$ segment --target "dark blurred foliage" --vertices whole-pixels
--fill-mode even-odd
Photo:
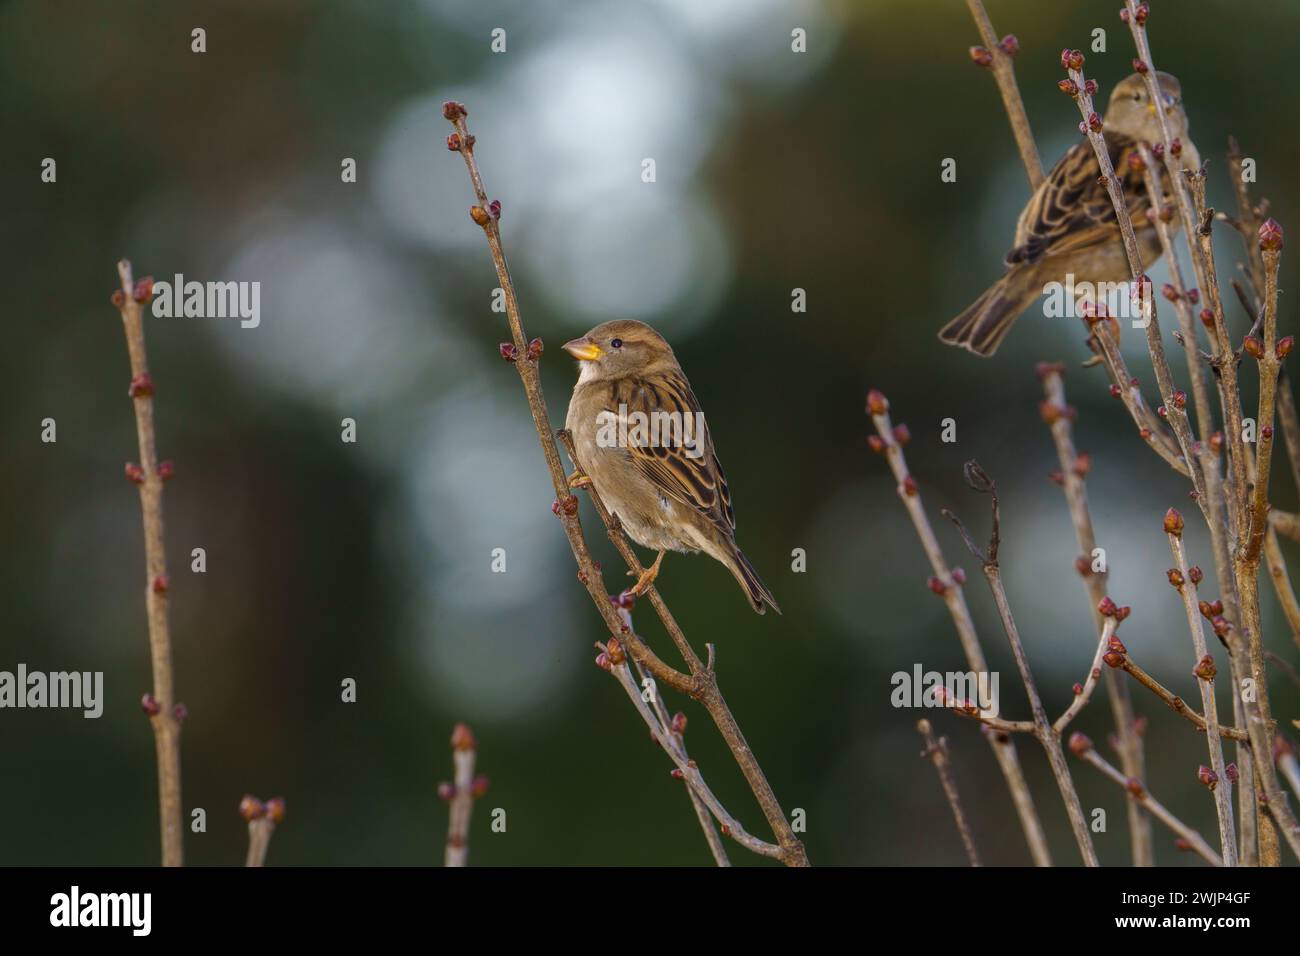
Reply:
[[[810,858],[820,864],[962,864],[962,850],[909,711],[889,706],[892,672],[966,667],[883,462],[866,451],[865,390],[882,387],[916,438],[907,451],[949,558],[975,569],[937,509],[954,506],[983,534],[986,504],[961,486],[960,462],[976,456],[1002,484],[1005,573],[1050,711],[1062,708],[1094,649],[1065,506],[1045,477],[1055,459],[1038,415],[1034,360],[1066,360],[1080,446],[1093,454],[1092,504],[1119,601],[1136,606],[1125,639],[1144,662],[1190,693],[1191,649],[1170,592],[1159,516],[1186,486],[1143,447],[1086,357],[1078,330],[1027,315],[995,361],[940,347],[933,333],[995,277],[1027,189],[992,79],[966,58],[977,35],[961,2],[759,3],[735,30],[666,0],[631,13],[624,4],[480,4],[12,2],[0,9],[0,173],[8,299],[4,372],[0,668],[104,670],[106,713],[0,711],[2,864],[150,864],[158,858],[154,745],[137,703],[149,683],[137,493],[121,476],[136,447],[121,326],[108,302],[117,257],[131,255],[140,274],[263,281],[263,327],[243,331],[225,319],[149,319],[161,452],[178,464],[166,494],[178,695],[191,710],[183,738],[184,806],[207,809],[208,833],[186,836],[188,862],[227,865],[243,859],[242,793],[286,797],[289,815],[270,848],[272,864],[427,864],[439,861],[447,814],[434,789],[451,771],[447,739],[457,719],[474,725],[492,787],[475,814],[472,864],[707,864],[709,857],[680,784],[614,683],[590,663],[602,626],[575,581],[515,373],[493,357],[505,323],[485,305],[494,282],[486,249],[464,213],[471,193],[437,115],[405,141],[401,111],[448,94],[465,97],[516,270],[528,331],[547,340],[544,373],[553,420],[561,422],[574,371],[557,344],[595,321],[578,299],[603,278],[548,267],[552,247],[582,264],[583,218],[606,209],[525,134],[553,102],[549,83],[514,101],[500,62],[561,49],[537,68],[563,89],[601,49],[563,42],[576,25],[634,48],[654,35],[690,67],[651,76],[680,98],[657,106],[700,164],[660,165],[664,223],[719,240],[693,250],[675,301],[620,307],[667,330],[714,427],[736,500],[740,539],[786,613],[754,617],[724,570],[702,557],[669,556],[660,586],[694,644],[717,644],[722,687],[785,807],[806,810]],[[1231,132],[1260,166],[1257,190],[1289,229],[1300,201],[1299,81],[1290,69],[1300,8],[1190,0],[1156,4],[1150,29],[1159,67],[1179,75],[1218,206],[1232,206],[1221,153]],[[1110,4],[993,2],[995,26],[1020,37],[1018,78],[1047,165],[1077,136],[1075,106],[1056,91],[1058,51],[1106,28],[1109,52],[1088,57],[1104,91],[1129,71],[1131,43]],[[974,726],[938,715],[987,862],[1028,860],[1001,778]],[[1209,836],[1213,806],[1193,780],[1204,753],[1195,734],[1151,700],[1136,698],[1149,726],[1151,789]],[[691,718],[686,742],[719,796],[756,833],[763,820],[703,711],[673,699]],[[1086,807],[1106,807],[1111,828],[1096,838],[1103,863],[1127,860],[1122,794],[1085,767],[1072,763]],[[991,605],[975,573],[968,590],[1010,714],[1025,708]],[[1077,859],[1045,764],[1026,740],[1021,751],[1059,862]],[[405,163],[440,204],[427,241],[393,224]],[[259,243],[277,229],[303,235],[291,291]],[[649,104],[633,97],[614,104],[633,134],[628,191],[643,189],[635,162],[658,146],[634,141]],[[649,257],[626,267],[655,285],[676,248],[628,226]],[[494,601],[488,551],[499,544],[512,554],[513,596]],[[457,430],[466,393],[511,425]],[[790,29],[808,23],[811,67],[791,76]],[[619,562],[582,508],[612,591],[623,587]],[[1295,648],[1270,604],[1268,644],[1294,660]],[[1079,724],[1101,743],[1109,733],[1106,707],[1094,705]],[[1274,707],[1286,727],[1300,697],[1279,677]],[[636,624],[672,660],[668,642],[644,605]],[[505,58],[489,53],[489,30],[501,25],[511,38]],[[338,420],[358,417],[361,442],[340,443]],[[360,183],[339,183],[342,156],[358,159]],[[549,218],[527,205],[554,178]],[[959,442],[940,444],[939,421],[957,419]],[[194,546],[207,548],[207,574],[187,570]],[[488,832],[491,808],[507,810],[507,833]],[[192,27],[207,29],[208,53],[190,53]],[[358,680],[358,703],[340,703],[342,678]],[[939,182],[944,157],[958,159],[958,183]],[[808,313],[790,313],[791,289],[807,289]],[[58,444],[39,442],[43,418],[57,419]],[[1276,503],[1297,504],[1280,465]],[[38,179],[45,156],[58,159],[57,184]],[[790,551],[807,549],[808,572],[791,573]],[[1149,369],[1136,336],[1128,336],[1132,366]],[[1158,830],[1160,862],[1182,861]],[[466,580],[474,599],[447,611]],[[1240,251],[1223,236],[1225,269]]]

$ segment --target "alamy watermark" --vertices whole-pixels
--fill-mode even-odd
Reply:
[[[948,672],[924,671],[921,663],[916,663],[911,672],[897,671],[891,677],[892,690],[890,698],[891,705],[897,708],[976,708],[983,719],[999,717],[999,672]]]
[[[1046,297],[1043,305],[1044,315],[1049,318],[1084,318],[1107,316],[1119,319],[1131,318],[1133,328],[1145,329],[1151,322],[1153,299],[1153,283],[1149,280],[1136,283],[1130,280],[1115,282],[1076,282],[1074,273],[1066,273],[1064,282],[1054,281],[1045,284],[1043,292]]]
[[[239,318],[242,328],[256,328],[260,323],[260,281],[199,282],[195,280],[185,281],[183,274],[175,274],[173,282],[157,281],[153,286],[152,312],[157,317]]]
[[[656,410],[649,413],[638,410],[629,412],[626,404],[620,403],[617,411],[603,410],[596,415],[597,428],[596,443],[601,448],[622,447],[680,447],[688,458],[697,459],[704,454],[706,446],[705,420],[702,412],[685,413]]]
[[[98,719],[103,713],[103,672],[53,672],[29,671],[24,663],[18,663],[16,672],[0,671],[0,708],[63,708],[83,710],[83,718]]]

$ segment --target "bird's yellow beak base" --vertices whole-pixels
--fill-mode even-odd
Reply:
[[[570,341],[564,344],[563,349],[576,359],[580,361],[595,361],[603,354],[603,350],[594,342],[585,336]]]

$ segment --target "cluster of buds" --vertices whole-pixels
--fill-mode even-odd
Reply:
[[[1089,113],[1087,119],[1079,124],[1080,131],[1086,134],[1090,131],[1094,133],[1100,133],[1103,129],[1103,122],[1099,113],[1094,111]],[[1088,81],[1090,85],[1093,81]]]
[[[1132,610],[1130,606],[1119,606],[1108,596],[1104,596],[1098,604],[1098,611],[1104,617],[1112,617],[1116,620],[1117,624],[1122,622],[1130,616]]]
[[[558,517],[562,515],[571,517],[577,514],[578,510],[578,500],[576,496],[568,495],[561,499],[554,500],[552,506],[552,513]]]
[[[1206,619],[1211,621],[1216,617],[1221,616],[1223,612],[1223,604],[1221,600],[1210,602],[1202,599],[1198,605],[1200,612]]]
[[[463,149],[471,152],[477,139],[473,135],[467,134],[462,138],[459,133],[453,132],[447,136],[446,144],[449,151],[459,152]]]
[[[1131,18],[1128,6],[1120,10],[1120,18],[1123,23],[1129,24],[1131,20],[1140,27],[1145,25],[1149,17],[1150,12],[1148,3],[1142,2],[1137,5]]]
[[[448,121],[453,122],[468,115],[467,109],[461,103],[454,101],[446,101],[443,105],[443,115]]]
[[[153,717],[161,713],[161,703],[150,693],[144,693],[141,699],[141,707],[146,716]],[[178,724],[183,723],[188,716],[188,708],[182,703],[177,703],[172,710],[172,716]]]
[[[1107,651],[1102,657],[1103,662],[1112,668],[1118,668],[1124,666],[1127,660],[1127,650],[1125,646],[1116,636],[1112,636],[1107,646]]]
[[[1060,61],[1062,69],[1073,71],[1080,71],[1084,65],[1085,59],[1080,50],[1066,48],[1061,51]]]
[[[264,802],[251,795],[244,795],[239,804],[239,814],[247,823],[262,819],[268,819],[275,824],[281,823],[285,817],[286,806],[283,798],[279,797],[273,798]]]

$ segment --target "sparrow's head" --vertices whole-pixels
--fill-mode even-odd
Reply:
[[[668,343],[650,326],[635,320],[616,320],[599,325],[584,335],[565,344],[563,348],[580,362],[580,381],[611,379],[632,375],[641,376],[676,368],[676,359]]]
[[[1137,73],[1132,74],[1116,85],[1112,91],[1104,121],[1105,127],[1136,139],[1152,143],[1163,142],[1160,113],[1164,113],[1173,136],[1183,138],[1187,137],[1188,121],[1182,105],[1181,86],[1177,78],[1167,73],[1157,71],[1154,75],[1161,93],[1154,102],[1150,97],[1145,76]]]

